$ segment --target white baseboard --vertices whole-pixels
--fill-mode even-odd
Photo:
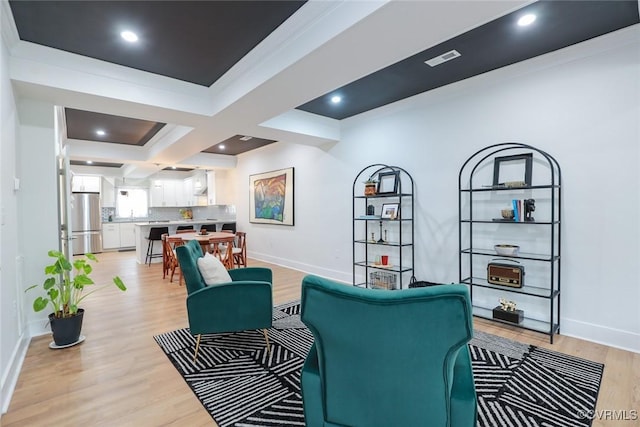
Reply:
[[[275,257],[267,254],[257,253],[248,253],[248,257],[257,260],[289,268],[303,272],[346,283],[352,283],[352,278],[351,274],[336,270],[298,262],[283,258]]]
[[[19,339],[8,363],[6,371],[2,373],[2,384],[0,392],[1,400],[1,411],[3,414],[7,412],[16,385],[18,380],[19,376],[28,348],[31,339],[23,335]]]
[[[563,318],[561,321],[561,326],[560,331],[561,335],[565,335],[586,340],[605,345],[636,353],[640,353],[640,334],[622,330],[610,328],[599,325],[571,319]]]

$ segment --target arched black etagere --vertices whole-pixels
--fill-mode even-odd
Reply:
[[[353,183],[353,286],[382,289],[402,289],[407,287],[414,272],[415,257],[414,248],[414,180],[407,171],[400,167],[383,164],[372,164],[362,169],[356,176]],[[366,181],[375,181],[375,188],[365,193]]]
[[[465,161],[459,173],[459,281],[469,285],[474,315],[480,317],[547,334],[552,344],[555,333],[560,333],[561,255],[561,212],[562,204],[561,181],[561,170],[558,161],[546,152],[527,144],[509,142],[491,145],[476,152]],[[512,266],[524,272],[522,287],[517,287],[504,278],[504,284],[495,284],[503,279],[499,276],[488,277],[488,263]],[[501,208],[524,207],[524,200],[535,200],[535,211],[531,212],[521,221],[506,219],[501,216]],[[498,296],[517,303],[517,308],[523,311],[521,319],[502,320],[504,316],[494,311],[499,305]],[[505,257],[497,255],[492,244],[506,243],[519,245],[521,251],[516,255]],[[517,179],[505,182],[500,179],[502,168]]]

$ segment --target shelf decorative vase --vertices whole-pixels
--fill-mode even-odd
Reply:
[[[376,194],[376,183],[374,182],[370,183],[365,183],[364,194],[366,196],[371,196]]]

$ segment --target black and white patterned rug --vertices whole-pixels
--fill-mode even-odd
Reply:
[[[202,336],[198,360],[193,364],[195,340],[187,328],[155,336],[156,341],[219,426],[305,426],[300,389],[300,373],[304,360],[313,341],[312,335],[299,319],[299,301],[275,307],[273,327],[268,331],[273,353],[267,354],[263,334],[259,331],[250,331]],[[604,365],[477,331],[470,345],[479,409],[478,426],[536,426],[579,427],[592,425],[589,415],[594,413]]]

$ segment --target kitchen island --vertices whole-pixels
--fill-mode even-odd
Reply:
[[[144,264],[147,252],[149,231],[151,227],[168,227],[169,234],[175,234],[178,226],[183,225],[193,225],[194,230],[199,230],[204,225],[216,224],[216,231],[220,231],[223,224],[232,223],[236,222],[235,218],[227,218],[225,219],[169,220],[161,221],[143,221],[135,223],[136,259],[139,264]],[[153,254],[162,254],[162,249],[161,242],[154,242]],[[152,258],[150,262],[161,262],[163,258]]]

